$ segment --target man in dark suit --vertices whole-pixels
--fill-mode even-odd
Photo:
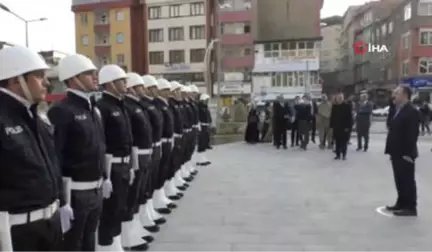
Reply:
[[[386,210],[390,211],[396,216],[417,216],[417,194],[415,176],[415,160],[418,156],[417,142],[419,133],[419,126],[420,120],[419,113],[414,106],[410,103],[411,95],[411,91],[409,87],[400,86],[396,88],[393,94],[395,107],[395,111],[393,117],[389,119],[388,126],[388,132],[385,149],[385,153],[390,155],[398,197],[395,205],[386,207]]]
[[[304,95],[298,106],[297,111],[296,118],[298,122],[298,132],[300,136],[300,142],[301,140],[300,148],[304,150],[306,150],[309,143],[311,126],[312,118],[313,117],[312,112],[311,101],[310,101],[308,96]]]
[[[352,108],[350,100],[345,101],[342,92],[336,95],[334,104],[332,105],[330,121],[330,127],[332,130],[335,143],[335,160],[346,159],[347,151],[347,147],[350,137],[351,131],[353,124]]]
[[[274,144],[277,149],[279,149],[281,145],[286,149],[287,147],[287,142],[286,125],[286,121],[285,114],[286,116],[284,105],[284,101],[282,96],[281,96],[277,98],[277,99],[273,104],[273,126]]]
[[[311,132],[311,140],[314,144],[315,143],[316,129],[316,117],[318,109],[318,107],[317,103],[313,100],[309,94],[305,94],[305,97],[308,102],[310,106],[311,112],[311,120],[310,124]]]

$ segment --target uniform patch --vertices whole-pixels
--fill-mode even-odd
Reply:
[[[113,117],[119,117],[121,115],[119,111],[114,111],[112,114]]]
[[[87,116],[84,114],[80,114],[82,115],[75,115],[74,117],[76,121],[83,121],[87,119]]]
[[[14,135],[21,134],[23,132],[23,128],[19,125],[11,127],[5,127],[5,134],[8,135]]]

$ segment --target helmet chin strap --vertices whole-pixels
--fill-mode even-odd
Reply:
[[[115,92],[116,92],[120,99],[121,98],[122,98],[123,95],[119,91],[115,85],[115,83],[113,82],[111,82],[112,87]]]
[[[32,95],[31,94],[30,89],[29,91],[28,85],[23,76],[19,76],[18,79],[20,86],[23,92],[26,99],[33,105],[35,103]]]
[[[76,83],[80,88],[83,92],[87,93],[88,91],[87,87],[86,89],[83,83],[77,78],[75,78],[76,82]]]

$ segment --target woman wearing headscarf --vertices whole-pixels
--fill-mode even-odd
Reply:
[[[245,133],[245,141],[248,143],[253,144],[259,142],[259,131],[258,126],[259,122],[259,118],[258,114],[254,105],[252,103],[248,116],[247,121],[247,125]]]

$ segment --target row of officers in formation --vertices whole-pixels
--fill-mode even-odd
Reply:
[[[127,73],[117,65],[107,65],[98,70],[90,59],[82,55],[70,55],[61,60],[58,67],[59,77],[68,87],[65,99],[51,106],[47,113],[47,120],[43,120],[37,111],[37,105],[45,99],[47,83],[44,71],[50,68],[37,53],[25,47],[11,47],[0,50],[0,134],[0,247],[2,251],[49,251],[56,250],[79,251],[105,251],[146,250],[153,238],[151,233],[159,231],[159,225],[165,223],[164,215],[169,214],[177,206],[174,202],[182,197],[185,190],[198,172],[194,166],[210,165],[204,153],[210,149],[210,133],[211,118],[207,103],[209,98],[208,94],[200,94],[196,86],[185,86],[175,81],[171,82],[148,75],[142,76],[135,73]],[[97,101],[89,94],[103,88],[102,97]]]

